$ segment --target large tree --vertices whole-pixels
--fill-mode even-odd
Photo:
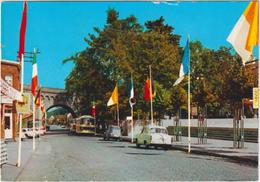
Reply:
[[[127,93],[131,73],[133,76],[135,87],[135,92],[137,99],[137,103],[135,107],[143,112],[143,117],[149,114],[149,105],[143,99],[143,88],[145,81],[149,75],[148,65],[152,65],[152,74],[157,95],[154,99],[155,115],[162,116],[172,103],[166,101],[173,94],[168,90],[172,88],[172,83],[177,77],[179,64],[178,66],[175,61],[179,60],[179,42],[180,36],[173,33],[174,28],[164,23],[163,17],[153,21],[147,21],[144,26],[140,25],[137,21],[136,17],[132,15],[122,19],[119,18],[119,13],[113,9],[109,9],[107,13],[107,23],[102,29],[95,27],[94,29],[95,33],[88,36],[85,40],[88,44],[86,49],[64,61],[74,60],[75,66],[66,81],[66,88],[70,94],[77,99],[74,99],[78,106],[79,113],[86,113],[94,97],[98,104],[97,108],[99,115],[111,116],[110,119],[112,119],[113,109],[106,108],[106,104],[116,83],[119,81],[124,84],[119,84],[119,90],[120,114],[121,118],[125,118],[130,112]]]
[[[166,114],[173,116],[178,112],[181,107],[187,111],[187,77],[177,86],[173,87],[174,81],[178,78],[183,48],[179,46],[180,36],[174,33],[174,27],[166,24],[163,17],[153,20],[146,21],[143,25],[139,24],[137,18],[133,15],[123,18],[119,18],[119,13],[113,9],[107,10],[107,21],[103,28],[94,27],[94,33],[90,34],[84,39],[87,43],[85,49],[63,61],[73,61],[75,66],[66,80],[66,88],[69,94],[73,99],[79,114],[89,114],[92,101],[97,102],[97,117],[100,119],[114,119],[115,107],[108,108],[106,104],[117,82],[119,87],[120,118],[123,119],[130,114],[130,109],[128,101],[128,87],[131,75],[133,76],[137,101],[135,108],[135,113],[144,118],[150,117],[150,104],[144,101],[143,96],[143,89],[145,81],[149,76],[149,71],[148,66],[151,64],[154,90],[156,93],[154,100],[154,111],[155,118],[161,118]],[[221,47],[217,50],[206,49],[199,41],[190,42],[191,56],[191,84],[192,104],[201,107],[207,106],[213,117],[216,116],[221,109],[231,110],[232,103],[239,101],[244,97],[248,97],[253,81],[249,81],[241,61],[237,55],[232,55],[229,48]]]

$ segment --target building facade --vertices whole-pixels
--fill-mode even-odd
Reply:
[[[18,129],[18,124],[17,113],[15,107],[15,102],[9,97],[8,97],[2,93],[1,94],[1,138],[10,139],[15,139]],[[15,89],[15,90],[20,91],[21,87],[20,75],[20,71],[21,67],[19,62],[7,60],[1,60],[1,80],[5,82],[10,86]]]

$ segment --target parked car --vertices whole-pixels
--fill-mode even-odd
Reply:
[[[46,132],[46,130],[47,126],[45,129],[45,127],[42,122],[43,121],[35,121],[35,127],[37,135],[38,133],[38,129],[40,124],[40,135],[44,135]],[[27,124],[26,128],[29,129],[33,130],[32,129],[33,125],[33,121],[28,121]]]
[[[40,129],[40,135],[45,135],[46,131],[45,127],[43,126],[41,126]],[[38,130],[38,129],[37,128],[37,130]]]
[[[24,133],[24,137],[25,136],[28,138],[33,138],[33,129],[31,128],[23,128],[22,131]],[[39,137],[39,133],[37,127],[35,130],[35,137]],[[23,134],[22,135],[23,137]]]
[[[119,140],[120,142],[121,138],[121,135],[122,137],[121,132],[121,128],[119,126],[115,126],[111,125],[112,126],[109,126],[107,130],[104,134],[104,140],[111,140],[109,139]]]
[[[154,146],[155,148],[160,147],[162,147],[167,148],[171,146],[173,142],[173,137],[169,135],[166,128],[161,126],[145,126],[141,132],[141,133],[137,135],[136,144],[137,147],[139,147],[142,145],[143,145],[147,148],[149,148],[149,146]]]
[[[23,133],[23,128],[21,134],[21,140],[24,141],[24,139],[28,138],[26,137],[24,131]],[[19,136],[19,130],[17,133],[17,136]]]
[[[70,123],[68,135],[72,135],[76,134],[76,123],[74,122],[72,123]]]

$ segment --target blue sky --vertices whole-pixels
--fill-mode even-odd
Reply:
[[[88,36],[88,33],[92,33],[95,26],[102,28],[106,21],[106,12],[109,7],[115,8],[119,13],[120,18],[124,18],[130,15],[135,15],[140,23],[143,24],[148,20],[153,20],[163,16],[168,24],[175,28],[174,32],[182,36],[181,41],[182,47],[185,43],[187,35],[189,33],[192,41],[199,40],[206,48],[217,49],[221,46],[232,46],[225,40],[249,2],[176,2],[155,4],[151,2],[28,2],[26,39],[25,48],[26,51],[33,51],[34,48],[38,48],[41,53],[37,57],[39,81],[40,85],[47,87],[65,88],[65,79],[73,68],[73,63],[61,64],[64,59],[84,49],[87,45],[83,39]],[[23,6],[21,2],[2,2],[2,23],[1,27],[2,35],[2,55],[3,59],[15,60],[17,51],[19,46],[19,34],[22,11]],[[31,63],[25,63],[25,83],[30,85],[31,79]]]

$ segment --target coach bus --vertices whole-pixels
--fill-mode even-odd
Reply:
[[[75,127],[74,125],[75,129],[75,133],[78,134],[91,134],[95,135],[96,133],[96,129],[95,118],[89,115],[84,115],[77,118],[76,117]]]

